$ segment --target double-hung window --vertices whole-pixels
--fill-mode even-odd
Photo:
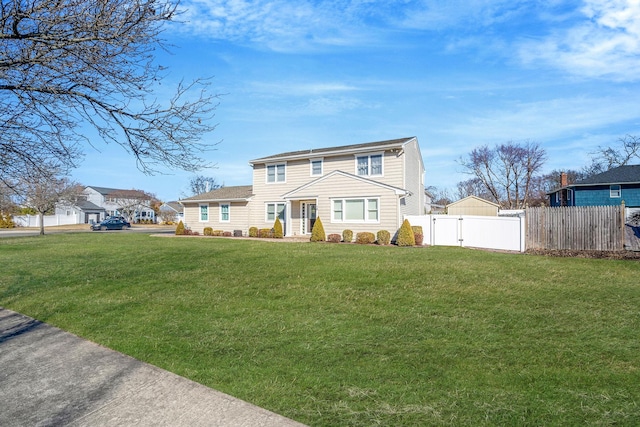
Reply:
[[[277,164],[267,165],[266,170],[267,175],[266,179],[267,183],[281,183],[286,182],[286,164],[282,163],[283,164]]]
[[[610,188],[610,197],[613,198],[620,198],[621,196],[621,186],[619,185],[611,185]]]
[[[379,198],[355,198],[353,199],[334,199],[332,202],[332,222],[350,222],[354,223],[363,222],[379,222]]]
[[[321,176],[323,173],[323,160],[321,159],[314,159],[310,160],[310,168],[311,168],[310,172],[311,176]]]
[[[222,222],[229,222],[230,220],[230,204],[228,203],[222,203],[219,205],[220,209],[220,214],[219,221]]]
[[[270,223],[275,221],[276,217],[283,221],[285,220],[285,209],[286,203],[266,203],[266,222]]]
[[[362,176],[383,176],[383,158],[382,154],[375,154],[373,155],[356,156],[356,171],[357,175]]]
[[[209,218],[209,208],[208,204],[202,204],[198,207],[200,208],[199,215],[199,221],[202,222],[208,222]]]

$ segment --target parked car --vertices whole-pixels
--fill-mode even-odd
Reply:
[[[111,219],[107,219],[99,223],[93,224],[91,226],[91,230],[95,231],[102,230],[102,231],[107,230],[124,230],[131,227],[130,223],[122,219],[113,218]]]

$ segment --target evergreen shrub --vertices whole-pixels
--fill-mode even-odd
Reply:
[[[414,234],[415,245],[420,246],[422,246],[424,236],[422,226],[412,226],[411,228]]]
[[[376,237],[374,233],[368,232],[360,232],[356,234],[356,243],[359,244],[371,244],[375,242]]]
[[[321,221],[320,217],[317,217],[313,227],[311,236],[310,241],[313,242],[317,242],[324,241],[326,240],[326,236],[323,225]]]
[[[263,238],[269,238],[273,237],[273,229],[267,228],[263,228],[258,230],[258,237]]]
[[[341,240],[341,235],[339,234],[329,234],[327,237],[327,241],[333,243],[339,243]]]
[[[409,222],[406,218],[403,223],[398,232],[396,243],[399,246],[415,246],[415,239],[413,231]]]
[[[180,221],[177,226],[176,229],[175,234],[178,235],[185,235],[185,229],[184,225],[182,221]]]
[[[390,242],[391,236],[389,231],[385,230],[379,230],[377,233],[377,243],[381,245],[388,245]]]
[[[284,237],[283,232],[283,227],[281,222],[279,218],[276,218],[273,229],[274,230],[273,235],[274,238],[282,238]]]
[[[206,236],[213,236],[213,231],[212,227],[205,227],[203,231],[203,234]]]
[[[351,243],[353,240],[353,231],[348,229],[342,231],[342,238],[344,242],[349,243]]]
[[[258,237],[258,228],[256,227],[250,227],[248,233],[249,237]]]

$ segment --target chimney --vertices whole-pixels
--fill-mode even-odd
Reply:
[[[562,171],[560,178],[560,186],[562,187],[566,187],[568,184],[568,178],[567,173],[563,172]]]

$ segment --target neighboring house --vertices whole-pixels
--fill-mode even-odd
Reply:
[[[250,161],[253,171],[253,185],[223,188],[180,200],[184,208],[185,225],[195,231],[202,232],[205,227],[226,231],[241,230],[246,235],[250,227],[272,228],[276,218],[280,218],[286,236],[309,235],[317,218],[321,218],[326,234],[340,234],[347,228],[354,232],[388,230],[393,236],[402,223],[404,215],[420,215],[424,213],[424,167],[417,138],[411,137],[377,142],[283,153]]]
[[[83,191],[86,198],[87,206],[92,207],[88,212],[81,208],[81,213],[85,219],[89,214],[89,217],[97,222],[104,219],[107,216],[126,216],[130,221],[149,220],[155,221],[155,213],[151,206],[151,198],[142,191],[134,190],[128,190],[91,186],[87,186]],[[95,219],[95,213],[93,207],[102,208],[99,219]],[[83,222],[91,222],[87,220]],[[82,208],[82,205],[77,206]]]
[[[106,215],[105,209],[87,200],[79,200],[70,206],[58,205],[55,210],[55,215],[70,217],[68,218],[75,217],[72,222],[71,219],[68,223],[88,224],[100,222]]]
[[[169,201],[162,204],[159,208],[160,213],[159,214],[163,221],[168,221],[171,217],[170,221],[178,222],[184,219],[183,206],[177,201]]]
[[[620,205],[624,200],[626,207],[633,208],[640,207],[640,165],[627,165],[615,168],[574,183],[568,184],[566,174],[561,174],[561,187],[548,193],[550,206],[554,207],[563,206],[595,206]]]
[[[486,200],[472,195],[447,205],[446,208],[446,213],[449,215],[464,215],[487,216],[498,216],[498,212],[500,207],[498,204]]]

